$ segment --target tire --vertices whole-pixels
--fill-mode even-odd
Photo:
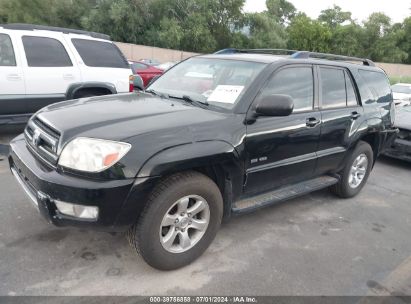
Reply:
[[[127,234],[128,241],[133,249],[142,256],[147,263],[154,268],[162,270],[173,270],[187,265],[199,257],[209,246],[218,232],[222,220],[223,210],[223,200],[219,189],[213,181],[201,173],[191,171],[172,175],[159,183],[152,192],[142,213],[136,224],[130,228]],[[179,212],[185,208],[180,207],[188,201],[187,212]],[[192,235],[189,244],[182,241],[188,239],[182,236]],[[200,222],[203,231],[192,228]],[[165,219],[168,213],[167,219],[172,218],[170,226],[166,226],[169,222]],[[165,242],[175,235],[174,242]],[[203,209],[196,214],[196,210],[200,210],[200,204]],[[208,225],[203,224],[207,221],[208,215]],[[178,223],[174,222],[177,216]],[[193,214],[189,214],[192,209]],[[191,248],[186,245],[190,244]]]
[[[374,155],[371,146],[367,143],[363,141],[359,141],[359,142],[348,159],[345,168],[341,172],[341,178],[339,182],[335,185],[331,187],[331,191],[338,196],[344,198],[348,198],[356,196],[359,193],[366,183],[372,168]],[[361,177],[363,170],[354,170],[354,172],[361,172],[355,179],[350,178],[351,174],[351,170],[355,164],[354,162],[358,160],[362,163],[360,164],[357,163],[357,168],[363,168],[366,170],[361,180],[358,177]],[[367,162],[365,166],[365,162],[361,156],[365,156]],[[353,184],[360,183],[356,186]]]

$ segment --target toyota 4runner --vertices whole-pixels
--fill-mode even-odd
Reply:
[[[166,270],[182,267],[199,257],[211,243],[224,219],[324,188],[330,188],[338,197],[348,198],[357,195],[365,184],[377,157],[395,135],[392,95],[386,74],[369,60],[308,52],[295,52],[285,56],[276,56],[277,50],[235,50],[230,54],[204,55],[191,58],[173,67],[149,86],[147,90],[140,93],[86,98],[61,102],[42,109],[31,118],[23,134],[12,140],[9,162],[12,173],[43,217],[57,226],[71,226],[126,232],[131,246],[153,267]]]

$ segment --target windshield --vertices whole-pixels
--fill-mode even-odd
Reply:
[[[400,85],[395,85],[393,86],[392,87],[392,91],[396,93],[398,93],[411,94],[411,84],[410,86]]]
[[[165,94],[171,97],[175,97],[189,99],[229,109],[233,108],[251,83],[264,67],[265,63],[250,62],[233,60],[221,59],[191,58],[177,65],[171,69],[151,85],[147,90],[152,90],[160,94]]]

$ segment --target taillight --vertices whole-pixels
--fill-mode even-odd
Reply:
[[[134,75],[130,75],[129,78],[129,92],[133,92],[134,90]]]

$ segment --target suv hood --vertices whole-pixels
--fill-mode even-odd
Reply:
[[[160,130],[171,130],[175,128],[188,127],[197,124],[208,123],[226,118],[227,114],[204,109],[183,103],[177,100],[170,100],[144,93],[132,93],[77,99],[54,104],[43,109],[36,114],[38,118],[61,133],[61,146],[73,138],[81,136],[113,140],[123,140],[143,134],[156,133]]]

